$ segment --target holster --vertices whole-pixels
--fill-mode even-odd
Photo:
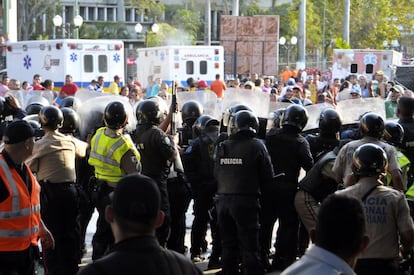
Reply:
[[[90,189],[91,199],[94,204],[98,201],[99,197],[99,194],[102,187],[102,181],[99,181],[95,176],[91,176],[89,180],[89,185]]]

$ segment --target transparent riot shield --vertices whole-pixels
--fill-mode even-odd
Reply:
[[[325,109],[330,108],[335,109],[335,108],[332,104],[326,103],[322,103],[318,104],[308,105],[304,107],[308,112],[308,121],[303,131],[308,131],[319,128],[319,121],[320,113]]]
[[[182,92],[178,92],[177,95],[177,101],[179,108],[180,109],[182,105],[186,102],[190,100],[194,100],[200,103],[203,107],[203,114],[211,115],[212,116],[216,118],[220,118],[219,106],[220,104],[215,93],[211,91],[205,90],[197,90],[199,91]]]
[[[254,113],[257,117],[264,118],[268,118],[269,112],[270,103],[270,99],[269,95],[260,91],[255,91],[251,90],[243,89],[228,88],[225,92],[224,97],[222,103],[222,113],[224,112],[233,106],[237,104],[242,104],[248,106]]]
[[[384,100],[380,98],[362,98],[358,99],[354,99],[344,100],[337,103],[336,110],[341,114],[342,120],[343,125],[349,124],[353,124],[357,123],[362,115],[368,112],[373,112],[379,115],[385,120],[386,115],[385,114],[385,107]]]
[[[110,102],[117,101],[123,104],[128,115],[128,123],[125,128],[127,132],[131,133],[135,130],[136,126],[136,119],[133,108],[126,97],[116,95],[112,95],[104,94],[106,95],[97,96],[90,92],[87,93],[91,93],[91,98],[86,98],[83,94],[81,98],[82,103],[77,112],[80,118],[79,129],[80,135],[82,139],[86,138],[88,134],[91,134],[95,132],[97,128],[104,126],[103,118],[104,116],[104,111],[106,107]]]

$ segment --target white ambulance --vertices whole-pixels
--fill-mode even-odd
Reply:
[[[137,67],[137,79],[142,83],[144,88],[150,87],[155,79],[159,78],[170,86],[174,81],[178,82],[182,87],[188,87],[186,80],[191,77],[196,81],[201,80],[205,80],[209,86],[215,79],[215,74],[220,74],[222,79],[224,76],[224,48],[220,46],[176,46],[168,46],[147,48],[137,49],[137,57],[136,61]]]
[[[338,78],[341,79],[345,79],[350,74],[362,75],[362,74],[367,76],[368,80],[371,80],[374,73],[378,71],[383,71],[386,76],[391,80],[393,79],[396,66],[400,66],[402,62],[402,53],[392,50],[364,49],[334,49],[333,54],[332,79]]]
[[[93,79],[97,80],[98,76],[104,76],[105,88],[112,82],[115,75],[121,76],[121,81],[124,77],[125,64],[124,59],[124,45],[122,40],[94,40],[72,39],[62,39],[60,40],[39,40],[12,42],[7,44],[7,73],[10,78],[15,78],[21,82],[26,81],[32,83],[34,74],[38,74],[42,77],[42,81],[49,79],[54,81],[55,87],[59,90],[64,84],[66,74],[72,75],[74,81],[80,89],[86,89]]]

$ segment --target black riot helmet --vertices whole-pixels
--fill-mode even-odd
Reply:
[[[136,116],[138,125],[158,125],[165,119],[165,115],[160,109],[159,103],[155,101],[148,99],[147,99],[140,102],[139,103],[136,110]]]
[[[236,104],[227,109],[223,116],[223,125],[226,126],[230,126],[231,121],[234,117],[237,112],[243,110],[253,111],[252,110],[252,109],[246,105],[242,104]]]
[[[396,122],[389,121],[385,123],[384,130],[383,139],[388,143],[394,146],[400,147],[404,136],[404,130],[402,126],[398,123]]]
[[[203,109],[202,105],[198,102],[194,100],[189,100],[182,105],[181,112],[182,119],[183,123],[184,123],[190,127],[192,127],[192,126],[197,119],[203,114]]]
[[[27,105],[25,109],[25,110],[27,114],[27,115],[38,114],[39,114],[40,110],[45,106],[39,103],[32,103],[28,105]]]
[[[232,134],[234,134],[238,132],[244,131],[248,131],[255,135],[257,132],[259,123],[258,119],[254,114],[253,112],[247,110],[243,110],[238,112],[234,114],[234,120],[231,120],[231,125],[229,126],[231,135]]]
[[[0,118],[4,118],[8,116],[13,114],[14,109],[11,105],[9,101],[9,97],[3,98],[4,97],[0,97]]]
[[[292,104],[287,107],[286,110],[282,123],[282,127],[291,127],[289,126],[296,128],[297,131],[300,132],[303,130],[307,123],[308,119],[308,113],[306,109],[302,106],[297,104]]]
[[[27,121],[32,127],[35,131],[35,139],[37,140],[44,136],[44,131],[41,127],[41,125],[38,121],[34,120],[27,120]]]
[[[69,107],[70,108],[79,107],[79,100],[77,99],[73,96],[68,96],[64,98],[60,101],[59,108]]]
[[[375,113],[371,112],[368,112],[363,115],[360,119],[360,123],[359,127],[361,132],[363,136],[368,136],[377,138],[381,138],[383,134],[384,130],[384,122],[383,118],[379,115]]]
[[[54,106],[50,105],[42,108],[39,113],[39,119],[41,124],[43,128],[47,127],[47,128],[55,130],[62,127],[63,121],[63,114],[61,110]]]
[[[38,130],[42,129],[41,128],[41,124],[37,121],[33,120],[27,120],[27,122],[31,125],[33,129]]]
[[[124,105],[120,102],[119,101],[115,101],[110,103],[106,106],[104,113],[104,121],[106,126],[111,129],[120,129],[124,127],[127,124],[128,116],[125,109]]]
[[[338,132],[339,132],[340,128],[341,128],[342,122],[341,118],[339,114],[336,110],[331,108],[328,108],[323,110],[320,114],[319,121],[319,127],[321,135],[326,134],[334,134]]]
[[[63,124],[59,131],[62,133],[75,133],[76,130],[79,126],[79,117],[75,110],[71,109],[73,108],[66,107],[62,107],[61,110],[63,114],[64,120],[63,119]]]
[[[379,146],[371,143],[367,143],[362,145],[357,148],[353,155],[352,171],[355,176],[366,177],[374,176],[378,176],[385,173],[386,169],[387,169],[388,163],[387,157],[385,151]]]
[[[219,121],[213,117],[209,115],[201,115],[195,122],[192,127],[193,129],[193,138],[195,138],[207,132],[211,132],[208,130],[213,130],[214,126],[218,134],[218,131]]]

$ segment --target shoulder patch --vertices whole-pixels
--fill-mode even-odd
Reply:
[[[192,145],[190,145],[186,148],[185,153],[192,153]]]
[[[164,143],[162,144],[171,145],[171,141],[169,137],[167,136],[165,136],[162,141]]]

